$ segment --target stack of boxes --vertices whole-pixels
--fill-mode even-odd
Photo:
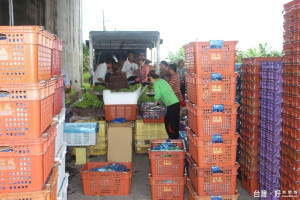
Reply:
[[[198,199],[202,196],[222,196],[220,198],[237,199],[238,195],[235,190],[236,184],[237,172],[239,165],[235,163],[236,157],[238,135],[236,133],[237,112],[238,104],[235,104],[236,92],[236,83],[237,73],[234,73],[235,65],[235,49],[237,42],[209,41],[211,42],[194,42],[185,46],[185,50],[187,62],[187,72],[186,76],[188,99],[187,104],[189,125],[186,129],[188,138],[189,150],[189,154],[187,154],[187,158],[189,165],[189,177],[188,186],[190,199]]]
[[[260,62],[260,117],[259,121],[260,125],[259,132],[259,172],[258,177],[259,183],[259,187],[261,194],[261,198],[265,198],[270,199],[270,195],[274,199],[276,199],[276,196],[274,192],[280,190],[280,158],[281,124],[281,118],[282,86],[282,61],[269,61],[265,62]]]
[[[0,146],[2,147],[0,151],[0,172],[1,176],[0,187],[0,199],[33,198],[46,192],[56,197],[62,185],[59,179],[65,179],[66,173],[62,174],[58,171],[64,171],[63,167],[54,166],[56,153],[61,155],[60,151],[63,147],[63,142],[59,147],[56,143],[56,135],[61,136],[63,131],[62,118],[62,116],[56,116],[57,120],[53,122],[54,112],[54,97],[56,86],[59,81],[59,77],[52,78],[52,51],[58,39],[41,27],[37,26],[2,26],[0,29],[0,42],[1,46],[0,57],[0,88],[1,92],[0,103]],[[51,185],[51,190],[43,189],[45,184]],[[55,108],[58,112],[56,114],[60,112],[62,106]]]
[[[259,166],[258,168],[259,152],[258,148],[259,146],[259,124],[260,114],[259,110],[260,100],[260,62],[275,61],[281,61],[283,58],[273,58],[262,57],[258,58],[248,58],[242,59],[242,81],[241,104],[241,123],[240,127],[241,135],[241,153],[240,158],[241,170],[242,186],[249,192],[251,196],[254,196],[254,192],[259,190],[258,177]]]
[[[281,179],[280,183],[281,185],[281,193],[282,197],[288,197],[291,199],[299,199],[300,181],[299,175],[300,163],[300,124],[299,120],[300,116],[300,0],[294,0],[284,5],[284,52],[285,54],[283,58],[284,62],[283,71],[283,92],[282,99],[283,97],[282,112],[282,127],[281,160],[281,173],[280,171]]]

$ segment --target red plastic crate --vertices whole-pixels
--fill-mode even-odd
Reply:
[[[200,167],[223,166],[234,165],[236,160],[237,146],[237,141],[240,135],[226,136],[221,136],[223,143],[213,143],[212,140],[213,140],[211,136],[202,137],[198,137],[188,126],[186,129],[188,139],[189,149],[189,153],[198,166]]]
[[[300,27],[300,20],[294,20],[286,22],[285,22],[283,27],[284,27],[285,32],[297,31]]]
[[[240,108],[242,112],[247,113],[250,115],[253,115],[258,117],[260,113],[259,112],[260,108],[259,107],[255,107],[251,105],[245,104],[241,104]]]
[[[252,197],[254,196],[254,192],[259,190],[258,176],[258,172],[248,170],[246,167],[242,166],[240,167],[241,173],[241,178],[242,186]]]
[[[115,119],[116,118],[125,118],[126,121],[132,121],[136,120],[137,112],[137,106],[136,104],[134,105],[104,105],[105,116],[105,120],[107,121],[111,121]]]
[[[283,74],[283,83],[289,85],[299,86],[300,84],[300,73],[299,75],[287,74]],[[300,65],[299,68],[300,70]]]
[[[249,106],[251,105],[252,107],[256,107],[256,108],[260,106],[259,99],[255,98],[248,98],[245,96],[241,95],[241,104],[244,105],[249,105]]]
[[[184,46],[187,64],[187,69],[188,73],[204,74],[219,73],[234,73],[235,59],[235,50],[237,41],[225,41],[221,49],[212,49],[209,42],[193,42]]]
[[[190,180],[187,180],[187,185],[189,192],[189,200],[210,200],[213,198],[209,196],[198,196],[198,195],[193,186]],[[237,192],[233,195],[221,195],[219,196],[223,199],[221,200],[238,200],[239,196],[240,196],[238,192],[236,191]]]
[[[84,195],[101,196],[112,196],[129,195],[131,187],[131,182],[133,167],[132,162],[120,163],[126,166],[129,172],[95,172],[90,170],[94,168],[100,168],[110,163],[108,162],[87,162],[83,167],[80,172],[82,181]]]
[[[283,99],[283,103],[290,106],[296,107],[300,107],[300,98],[295,96],[284,94],[282,96]]]
[[[143,122],[146,123],[164,123],[165,121],[165,117],[164,116],[158,119],[143,118]]]
[[[283,72],[286,74],[291,75],[295,75],[299,76],[300,74],[300,65],[295,65],[297,64],[293,65],[285,64],[283,67]]]
[[[243,58],[242,60],[242,64],[241,68],[242,70],[242,74],[254,74],[259,76],[260,70],[260,62],[277,61],[282,61],[282,57],[253,57],[249,58]],[[242,79],[243,81],[243,76]]]
[[[2,127],[0,130],[0,139],[16,138],[20,138],[39,137],[47,127],[51,124],[53,116],[53,106],[54,80],[48,80],[50,81],[33,84],[0,84],[0,90],[5,91],[5,94],[9,94],[8,96],[0,97],[0,127]]]
[[[292,127],[286,124],[282,123],[282,132],[286,134],[291,136],[292,137],[298,139],[300,139],[300,130],[295,128],[296,127]]]
[[[241,140],[242,142],[247,144],[248,145],[253,147],[256,148],[259,146],[259,134],[256,134],[250,137],[247,136],[241,133]]]
[[[247,137],[247,138],[251,138],[255,137],[258,138],[259,136],[259,129],[255,129],[254,131],[245,127],[241,125],[240,127],[241,131],[241,134]]]
[[[296,19],[300,18],[300,6],[296,7],[287,11],[283,16],[284,17],[284,21],[286,22],[294,20],[298,20]]]
[[[251,132],[258,133],[259,131],[259,123],[253,123],[249,121],[242,119],[240,119],[241,123],[241,126],[246,128],[250,130]]]
[[[283,84],[282,89],[283,87],[283,93],[287,94],[288,95],[296,96],[300,96],[300,85],[294,86],[296,85],[289,85]]]
[[[300,167],[300,160],[296,160],[292,158],[288,155],[283,153],[281,153],[281,159],[283,162],[288,164],[289,166],[290,167],[294,169],[299,169]]]
[[[288,115],[295,118],[300,118],[300,107],[296,107],[290,106],[283,104],[282,105],[282,113],[286,115]]]
[[[285,54],[283,58],[284,64],[287,65],[299,65],[300,61],[300,52],[296,52],[298,53],[290,54]]]
[[[194,103],[200,106],[206,106],[216,104],[221,104],[230,105],[235,103],[236,91],[236,79],[239,73],[234,73],[230,74],[222,74],[222,80],[216,81],[212,80],[212,75],[187,74],[185,75],[186,79],[187,86],[187,90],[189,101]]]
[[[42,190],[52,168],[54,164],[55,139],[56,133],[56,122],[50,128],[46,130],[44,134],[40,138],[12,139],[0,140],[0,146],[5,147],[6,151],[1,150],[0,155],[0,172],[1,176],[0,183],[0,193],[7,193],[26,192],[37,191]]]
[[[294,30],[296,31],[286,32],[283,36],[285,44],[286,43],[291,43],[300,41],[300,31],[298,30]]]
[[[249,89],[244,89],[242,86],[241,93],[241,94],[243,97],[256,99],[259,100],[259,90]]]
[[[259,171],[258,165],[259,161],[259,159],[258,155],[252,155],[243,150],[241,150],[240,153],[240,162],[241,166],[245,166],[248,169],[252,171]]]
[[[149,177],[151,188],[152,196],[152,200],[183,200],[184,198],[184,193],[185,187],[186,177],[154,177],[150,175]]]
[[[55,89],[54,95],[53,114],[56,115],[61,111],[63,103],[62,100],[62,93],[64,88],[63,87],[64,76],[60,75],[61,76],[56,76]]]
[[[244,89],[259,91],[260,89],[260,82],[259,80],[255,80],[258,82],[251,81],[250,79],[250,81],[246,80],[242,80],[242,84],[241,88]]]
[[[300,182],[298,182],[294,180],[291,178],[289,173],[287,174],[285,173],[281,170],[280,172],[281,182],[288,186],[288,187],[292,189],[292,191],[300,191]]]
[[[56,200],[58,195],[57,188],[58,167],[60,165],[56,165],[52,170],[48,179],[47,183],[44,187],[43,190],[34,192],[11,193],[0,193],[0,199],[5,200],[51,200]]]
[[[246,153],[247,151],[247,153],[252,155],[253,156],[254,156],[258,155],[258,148],[256,148],[253,146],[251,146],[243,142],[241,142],[241,146],[240,144],[241,150],[245,150]]]
[[[299,7],[300,1],[300,0],[293,0],[283,5],[286,12],[287,11],[288,11],[294,8],[295,8]]]
[[[189,164],[189,177],[198,195],[203,196],[226,195],[231,195],[235,194],[236,183],[237,173],[239,166],[238,164],[229,166],[220,166],[219,169],[223,172],[221,173],[213,173],[212,168],[213,167],[208,167],[202,168],[198,167],[191,157],[187,155],[187,159]]]
[[[290,43],[286,43],[283,45],[283,49],[286,54],[295,53],[299,51],[300,51],[300,41],[298,42]]]
[[[223,135],[235,135],[236,131],[237,109],[239,106],[239,104],[229,105],[224,105],[224,112],[213,112],[213,106],[196,106],[191,103],[187,101],[187,105],[189,124],[190,128],[199,136],[211,136],[217,133]]]
[[[282,161],[281,162],[281,171],[284,173],[289,175],[291,179],[293,179],[295,181],[300,182],[300,172],[299,168],[296,169],[289,165],[289,164]]]
[[[241,119],[247,120],[248,121],[254,124],[258,124],[259,122],[259,115],[256,115],[250,114],[246,112],[242,111],[241,114]]]
[[[295,128],[299,130],[300,128],[300,119],[298,118],[283,114],[282,115],[282,123],[283,123],[290,126]]]
[[[280,193],[281,199],[287,200],[285,199],[292,200],[299,200],[299,192],[296,191],[296,193],[291,187],[290,188],[287,184],[283,183],[284,182],[280,180],[280,184],[281,188],[280,187],[281,195]],[[288,194],[289,191],[292,191],[291,194]]]
[[[38,26],[0,26],[0,34],[1,36],[0,45],[2,49],[0,59],[0,83],[35,83],[42,80],[47,80],[51,78],[51,52],[54,36],[48,32],[42,27]]]
[[[63,45],[63,41],[57,37],[56,36],[53,42],[52,53],[51,71],[51,76],[58,75],[62,74],[61,73],[61,57]]]
[[[242,87],[243,89],[243,83],[246,82],[252,82],[253,86],[255,83],[258,87],[260,83],[260,74],[258,73],[259,74],[247,73],[242,73],[241,75]]]
[[[282,150],[281,151],[282,153],[287,155],[296,160],[300,160],[300,150],[298,150],[282,142],[281,141],[281,146]]]
[[[173,177],[184,176],[184,161],[186,153],[186,151],[183,140],[172,140],[169,142],[177,146],[183,150],[167,151],[161,151],[151,150],[154,146],[162,144],[166,142],[166,140],[152,140],[150,146],[148,153],[149,151],[149,156],[151,167],[151,173],[153,177],[162,176],[166,177],[168,176]]]

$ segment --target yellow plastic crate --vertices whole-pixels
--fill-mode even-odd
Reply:
[[[90,149],[90,155],[94,156],[105,155],[107,154],[107,150],[105,149]]]
[[[144,154],[148,153],[148,147],[139,147],[135,146],[135,152],[138,154]]]
[[[76,161],[75,165],[84,165],[88,160],[89,155],[90,157],[90,150],[88,148],[84,147],[77,147],[72,149],[77,149],[75,150],[76,152]]]
[[[168,137],[167,132],[166,132],[164,123],[143,123],[143,120],[137,120],[135,126],[135,135],[134,133],[135,140],[140,141],[145,140],[164,139],[168,139]]]
[[[100,142],[102,143],[97,143],[97,144],[93,146],[92,146],[87,147],[91,150],[92,149],[106,149],[107,145],[107,142]]]
[[[143,154],[148,153],[148,151],[150,144],[151,140],[142,140],[140,141],[135,141],[135,152],[139,154]]]

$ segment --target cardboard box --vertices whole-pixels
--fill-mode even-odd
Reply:
[[[109,123],[107,129],[107,135],[108,139],[107,143],[108,147],[107,156],[107,161],[110,162],[132,162],[132,144],[133,132],[132,123],[128,122],[124,123]]]

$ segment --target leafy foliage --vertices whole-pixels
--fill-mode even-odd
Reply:
[[[179,51],[174,53],[170,52],[168,53],[168,57],[165,59],[167,59],[171,62],[170,63],[178,64],[179,61],[182,60],[185,62],[186,58],[185,57],[185,52],[183,46]]]
[[[246,51],[238,50],[236,56],[236,61],[237,63],[241,63],[242,62],[242,58],[257,57],[281,57],[282,55],[282,53],[278,51],[274,50],[273,51],[271,47],[269,47],[267,43],[263,44],[259,44],[258,49],[255,48],[249,49]]]
[[[84,43],[83,44],[83,71],[84,73],[89,72],[90,66],[90,59],[89,50],[88,46]]]
[[[103,101],[100,101],[97,97],[96,95],[91,94],[88,92],[87,91],[84,95],[82,100],[75,103],[77,104],[73,105],[77,108],[102,108],[103,106]]]

